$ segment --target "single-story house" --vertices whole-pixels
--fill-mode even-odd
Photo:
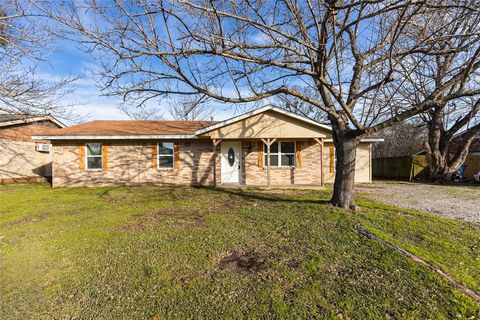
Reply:
[[[303,116],[272,106],[266,106],[221,122],[205,121],[141,121],[131,120],[109,121],[95,121],[64,128],[52,134],[35,136],[34,139],[49,139],[53,146],[53,187],[80,186],[103,186],[129,184],[171,184],[273,186],[310,185],[319,186],[326,182],[333,182],[335,171],[335,159],[330,127]],[[357,182],[367,183],[372,181],[371,158],[371,144],[376,139],[364,139],[358,146],[355,178]]]
[[[5,183],[27,181],[46,179],[50,179],[51,175],[52,157],[50,141],[46,140],[32,140],[32,135],[44,135],[51,134],[55,131],[66,126],[51,115],[33,116],[29,116],[14,114],[0,114],[0,149],[2,152],[0,156],[0,183]]]

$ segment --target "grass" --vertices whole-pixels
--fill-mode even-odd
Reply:
[[[269,192],[254,190],[214,190],[205,188],[159,187],[52,189],[46,184],[0,185],[0,319],[51,318],[113,319],[196,318],[433,318],[437,319],[470,318],[478,315],[480,307],[433,272],[358,234],[353,227],[356,220],[373,232],[440,266],[473,289],[480,290],[479,231],[476,226],[406,210],[402,210],[359,199],[363,211],[353,214],[325,205],[329,192],[274,190]]]
[[[442,191],[452,196],[458,198],[461,202],[461,200],[465,200],[469,201],[474,200],[478,200],[480,197],[480,186],[477,184],[467,185],[463,183],[464,184],[462,184],[443,185],[439,187],[442,188]]]
[[[478,224],[464,222],[423,213],[414,210],[400,209],[387,205],[363,199],[358,201],[363,210],[356,216],[361,224],[371,232],[393,244],[406,249],[433,264],[442,267],[442,270],[453,276],[478,293],[480,289],[480,225]]]

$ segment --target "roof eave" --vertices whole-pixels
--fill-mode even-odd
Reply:
[[[33,117],[25,119],[14,120],[8,121],[0,122],[0,127],[7,126],[9,126],[19,124],[32,123],[40,121],[44,121],[47,120],[52,122],[61,128],[65,128],[67,126],[52,116],[48,115],[47,116],[43,116]]]
[[[176,140],[191,139],[198,139],[197,135],[34,135],[31,139],[38,140],[149,140],[172,139]]]
[[[385,139],[383,138],[363,138],[365,139],[361,139],[360,142],[384,142]],[[323,140],[326,142],[333,142],[333,139],[331,138]]]

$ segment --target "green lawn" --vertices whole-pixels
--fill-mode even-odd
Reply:
[[[328,191],[271,191],[169,187],[157,187],[52,189],[46,184],[0,185],[0,319],[51,319],[77,318],[86,319],[243,318],[429,318],[433,319],[474,318],[479,315],[480,307],[433,272],[358,234],[353,227],[356,221],[377,235],[416,254],[446,271],[476,291],[480,291],[480,230],[478,226],[387,206],[359,198],[362,210],[353,214],[327,205]]]

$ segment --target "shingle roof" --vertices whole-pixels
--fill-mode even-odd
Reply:
[[[28,118],[28,117],[24,115],[8,114],[0,114],[0,122],[8,121],[19,120],[25,119]]]
[[[57,131],[61,129],[54,128],[38,124],[32,123],[24,126],[12,126],[5,129],[0,127],[0,139],[19,141],[32,141],[32,135],[53,135]]]
[[[201,138],[203,134],[267,111],[274,111],[282,114],[308,123],[330,131],[331,127],[301,115],[270,105],[268,105],[220,122],[210,121],[161,121],[139,120],[99,120],[85,123],[61,129],[50,135],[36,135],[32,137],[36,139],[61,140],[102,139],[188,139]]]
[[[61,128],[65,127],[65,124],[64,124],[54,117],[50,115],[34,115],[16,114],[12,114],[0,113],[0,127],[22,124],[32,123],[46,121],[52,122],[52,123]]]
[[[135,135],[193,135],[196,130],[203,128],[214,123],[210,121],[161,121],[139,120],[98,120],[68,127],[55,131],[52,135],[58,136],[65,135]]]

